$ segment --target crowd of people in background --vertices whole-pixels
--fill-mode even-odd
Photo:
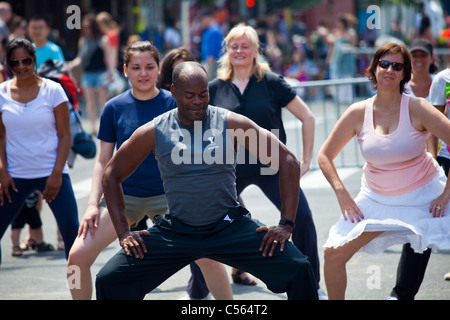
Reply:
[[[409,44],[413,39],[422,38],[429,40],[435,47],[445,47],[448,42],[444,27],[440,39],[432,29],[432,21],[425,11],[417,13],[414,24],[409,30],[403,30],[399,20],[394,20],[388,33],[383,35],[370,30],[362,34],[358,33],[358,19],[351,13],[342,14],[332,19],[328,17],[322,18],[314,30],[308,30],[301,21],[294,21],[289,25],[282,11],[276,11],[253,19],[252,23],[258,33],[262,55],[272,67],[273,71],[286,77],[302,81],[331,79],[363,76],[369,62],[367,55],[357,53],[359,48],[378,48],[388,34],[390,40],[395,39],[400,43]],[[180,21],[175,19],[171,13],[165,20],[165,24],[160,30],[146,31],[138,33],[130,32],[107,12],[102,12],[97,15],[89,14],[85,15],[80,39],[86,40],[86,31],[102,37],[101,45],[106,57],[106,66],[95,66],[108,69],[108,76],[103,79],[111,83],[122,74],[122,54],[130,39],[150,40],[163,56],[171,49],[182,46]],[[223,36],[239,21],[223,18],[220,11],[201,10],[193,22],[190,45],[187,49],[214,74],[217,67],[217,61],[221,55]],[[30,37],[29,19],[11,13],[5,13],[0,19],[5,22],[0,28],[0,35],[3,39],[3,50],[7,41],[15,37]],[[50,31],[47,38],[60,46],[71,66],[75,67],[81,63],[80,52],[70,52],[57,32]],[[96,90],[100,95],[97,102],[93,101],[92,86],[87,85],[86,100],[87,113],[91,122],[95,121],[93,104],[97,104],[97,109],[104,100],[105,88],[100,87]],[[116,94],[125,88],[118,79],[106,95]],[[317,98],[315,90],[311,90],[302,97],[307,100]],[[340,86],[341,95],[352,94],[352,87]],[[87,31],[88,19],[96,20],[91,31]],[[86,52],[86,43],[78,43],[78,49]],[[328,95],[335,95],[340,93],[327,92]],[[0,53],[0,63],[4,59]]]

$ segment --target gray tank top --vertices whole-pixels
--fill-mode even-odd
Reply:
[[[228,110],[221,108],[209,106],[204,120],[195,122],[194,126],[184,126],[179,120],[176,108],[154,119],[155,131],[155,155],[161,175],[168,204],[168,213],[185,223],[194,226],[202,226],[213,223],[223,218],[231,208],[238,206],[236,188],[236,154],[230,136],[227,132],[227,123],[226,119]]]

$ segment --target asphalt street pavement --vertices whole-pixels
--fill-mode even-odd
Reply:
[[[66,280],[66,262],[63,251],[40,253],[33,251],[25,251],[22,257],[11,257],[10,229],[1,241],[3,258],[0,270],[0,300],[67,300],[71,299]],[[378,255],[356,254],[347,266],[348,280],[347,299],[358,300],[383,300],[388,296],[395,281],[397,265],[402,246],[395,246]],[[318,236],[319,259],[323,260],[323,245],[326,240],[330,226],[336,221],[339,215],[339,210],[336,198],[319,170],[314,170],[303,177],[301,183],[312,210]],[[416,298],[420,300],[450,300],[450,281],[443,281],[444,274],[450,271],[450,251],[439,251],[431,255],[424,281]],[[278,210],[268,201],[257,187],[248,187],[242,195],[247,207],[255,218],[269,225],[277,223],[279,216]],[[187,283],[190,276],[190,268],[186,267],[174,275],[145,297],[151,300],[175,300],[185,297]],[[79,158],[71,174],[78,203],[80,220],[86,208],[90,185],[90,173],[92,169],[93,161]],[[231,284],[235,300],[281,300],[286,298],[286,294],[274,294],[269,291],[260,280],[255,287]],[[56,221],[45,203],[42,213],[43,226],[45,241],[50,242],[56,247]],[[351,193],[357,194],[360,182],[361,168],[355,167],[338,170]],[[109,258],[121,248],[115,240],[98,257],[92,268],[94,276]],[[326,289],[322,276],[321,287]],[[27,229],[26,227],[21,236],[24,237]]]
[[[33,250],[27,251],[20,257],[11,257],[12,248],[9,228],[1,241],[2,253],[2,264],[0,268],[0,300],[71,300],[66,278],[66,262],[63,251],[57,251],[38,253]],[[392,247],[378,255],[359,253],[354,256],[347,265],[348,281],[346,298],[352,300],[383,300],[388,297],[395,282],[396,272],[401,250],[401,245]],[[338,219],[340,210],[334,193],[320,171],[314,168],[303,177],[300,184],[304,191],[312,211],[318,237],[318,247],[321,264],[323,263],[323,245],[327,238],[329,229]],[[432,253],[424,279],[416,300],[450,300],[450,281],[444,281],[444,274],[450,271],[450,251],[441,251]],[[91,176],[94,160],[87,160],[78,156],[70,173],[77,200],[80,222],[85,212],[90,191]],[[251,186],[243,192],[242,197],[246,206],[255,218],[268,225],[277,224],[279,219],[279,212],[265,197],[257,187]],[[186,286],[190,276],[190,267],[185,267],[145,297],[149,300],[177,300],[186,296]],[[285,300],[287,295],[271,293],[259,280],[257,286],[247,286],[231,284],[235,300]],[[340,176],[351,194],[355,196],[359,190],[362,170],[360,166],[345,166],[339,170]],[[56,246],[56,221],[45,203],[41,214],[43,222],[44,240]],[[115,241],[98,256],[91,270],[95,280],[95,275],[111,256],[121,249],[117,241]],[[285,123],[288,136],[288,146],[297,149],[292,143],[300,144],[299,127],[291,124],[292,119],[288,118]],[[316,130],[317,134],[315,152],[319,150],[324,134],[322,128],[325,122],[323,115],[317,115]],[[319,282],[325,291],[325,284],[323,278],[323,265],[321,265],[322,278]],[[22,240],[27,230],[27,226],[22,233]]]

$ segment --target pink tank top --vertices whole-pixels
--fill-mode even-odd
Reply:
[[[366,161],[363,171],[363,178],[366,184],[375,192],[384,195],[398,195],[407,193],[417,189],[425,185],[432,180],[438,171],[438,164],[426,150],[426,146],[425,141],[428,135],[427,131],[421,133],[412,127],[409,112],[409,96],[403,94],[401,101],[399,121],[398,125],[395,131],[385,135],[377,133],[374,128],[373,113],[373,106],[374,96],[366,101],[364,121],[360,134],[358,136],[358,142],[363,156]]]

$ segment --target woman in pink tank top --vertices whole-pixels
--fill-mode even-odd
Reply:
[[[450,184],[434,159],[426,151],[425,141],[429,132],[450,143],[450,121],[424,99],[405,95],[405,85],[411,78],[411,59],[406,47],[395,44],[387,44],[376,52],[366,74],[377,92],[374,97],[351,105],[341,117],[318,154],[318,161],[323,173],[335,191],[342,213],[339,220],[330,230],[328,239],[324,246],[324,273],[329,299],[345,299],[346,275],[345,265],[356,252],[379,253],[393,245],[410,243],[415,252],[422,252],[429,248],[436,249],[450,249]],[[358,140],[362,154],[366,160],[359,193],[354,200],[338,176],[333,160],[351,139],[356,136]]]

